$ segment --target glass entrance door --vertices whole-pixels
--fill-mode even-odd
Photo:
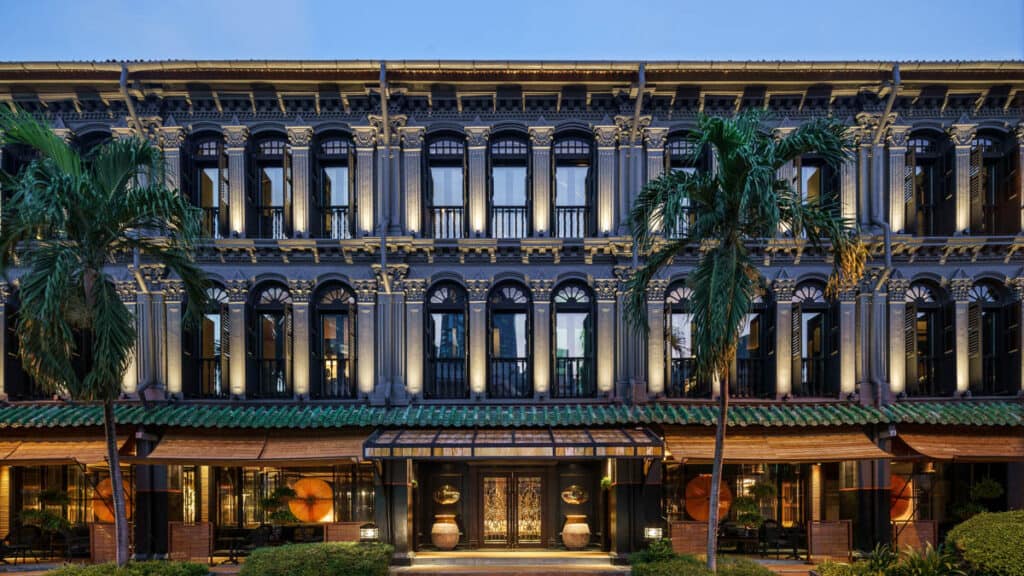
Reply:
[[[490,473],[482,475],[482,523],[483,545],[488,546],[508,547],[527,546],[540,546],[542,542],[542,518],[543,482],[541,474],[505,472],[503,473]]]

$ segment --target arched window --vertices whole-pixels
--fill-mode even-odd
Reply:
[[[774,313],[760,295],[752,301],[750,310],[740,330],[735,363],[729,378],[730,396],[741,398],[769,398],[774,396],[775,392],[773,387],[774,379],[769,376],[769,361],[774,354],[775,338]]]
[[[466,224],[465,213],[464,152],[465,148],[463,136],[445,135],[432,139],[427,147],[427,158],[428,170],[426,202],[427,220],[430,224],[433,238],[456,239],[464,237]]]
[[[529,313],[530,301],[527,290],[522,285],[512,282],[502,282],[492,289],[489,299],[489,321],[490,335],[488,348],[489,364],[488,397],[521,399],[533,396],[530,362],[531,348]]]
[[[956,218],[956,203],[953,170],[952,147],[948,139],[943,136],[922,133],[912,135],[907,144],[904,175],[905,231],[920,236],[948,236],[954,233]]]
[[[315,373],[311,393],[312,398],[331,399],[347,399],[356,397],[355,373],[356,327],[356,300],[351,290],[345,286],[338,283],[331,283],[322,287],[317,293],[315,300],[315,315],[312,334]]]
[[[908,288],[905,298],[906,303],[904,332],[906,359],[906,395],[911,396],[938,396],[951,395],[955,390],[954,341],[952,312],[944,293],[938,288],[926,282],[915,282]]]
[[[73,148],[82,155],[87,157],[95,153],[98,148],[104,144],[112,140],[112,134],[104,130],[95,130],[76,136],[73,141]]]
[[[1021,226],[1019,214],[1020,205],[1017,195],[1017,181],[1019,169],[1019,154],[1012,153],[1015,147],[1007,144],[1007,139],[1001,133],[991,130],[980,131],[972,142],[970,162],[970,233],[981,235],[1014,235],[1020,232]]]
[[[251,332],[249,336],[251,367],[248,395],[255,398],[292,398],[291,368],[292,364],[292,335],[291,296],[287,288],[280,284],[271,282],[265,284],[253,293],[251,304],[252,310]]]
[[[1009,297],[1005,289],[993,282],[975,283],[970,292],[970,302],[968,308],[968,336],[969,386],[972,394],[984,396],[1009,394],[1016,391],[1015,383],[1019,381],[1019,303]]]
[[[336,134],[330,134],[319,139],[314,148],[315,164],[313,170],[315,207],[313,211],[316,230],[320,237],[335,239],[352,239],[355,228],[355,217],[356,205],[354,192],[354,151],[349,138]]]
[[[290,151],[287,140],[283,135],[273,134],[254,139],[250,143],[249,157],[251,169],[246,172],[248,180],[247,186],[248,202],[247,229],[248,233],[258,238],[273,239],[281,239],[289,237],[291,233],[292,213]]]
[[[223,238],[229,231],[229,212],[228,208],[229,196],[228,167],[223,136],[217,133],[201,133],[191,138],[187,150],[187,166],[183,173],[182,188],[190,197],[194,205],[200,208],[203,213],[202,234],[209,238]]]
[[[685,133],[674,135],[669,138],[666,144],[665,162],[667,171],[688,173],[692,174],[709,172],[711,168],[711,155],[706,147],[701,147],[698,139],[692,134]],[[690,199],[686,198],[684,202],[685,211],[673,229],[669,231],[669,236],[680,237],[687,234],[689,228],[693,223],[695,216],[690,210]]]
[[[53,396],[45,392],[40,388],[24,369],[20,355],[20,342],[18,326],[20,305],[20,299],[17,290],[12,289],[5,306],[6,322],[4,370],[4,391],[10,401],[42,400],[49,399]]]
[[[491,175],[490,179],[491,197],[491,212],[490,231],[493,238],[523,238],[529,235],[529,146],[526,139],[518,135],[494,136],[490,143]]]
[[[553,197],[554,227],[554,236],[560,238],[582,238],[589,235],[593,227],[591,223],[593,198],[591,170],[592,160],[591,140],[579,136],[569,135],[556,139],[553,146],[554,162],[554,180],[555,188]]]
[[[227,398],[230,394],[229,374],[230,358],[230,318],[228,305],[229,299],[225,290],[219,286],[213,286],[207,289],[207,304],[198,326],[184,331],[185,344],[182,348],[185,373],[183,392],[187,398]]]
[[[467,376],[467,299],[465,290],[454,282],[447,281],[436,284],[429,293],[426,301],[428,318],[426,325],[427,355],[427,380],[423,395],[428,398],[441,399],[456,399],[467,398],[469,394]]]
[[[684,283],[680,282],[669,287],[666,299],[666,331],[667,353],[669,360],[669,378],[666,393],[669,398],[703,398],[710,397],[711,391],[709,384],[706,380],[697,378],[695,337],[696,329],[689,306],[692,291]]]
[[[554,320],[553,324],[554,362],[554,375],[551,395],[555,398],[584,398],[593,397],[596,393],[595,354],[595,317],[593,296],[589,288],[581,282],[571,281],[560,286],[553,296]]]
[[[791,352],[792,356],[792,395],[796,397],[837,397],[839,392],[838,387],[838,307],[825,299],[824,286],[817,283],[804,283],[797,287],[793,295],[792,314]]]

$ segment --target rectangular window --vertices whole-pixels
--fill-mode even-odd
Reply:
[[[805,202],[815,203],[821,198],[822,190],[823,166],[817,165],[802,165],[800,177],[801,179],[801,199]]]
[[[491,345],[493,358],[525,358],[528,354],[527,350],[526,313],[495,313],[492,318],[492,340]]]
[[[459,207],[463,206],[463,171],[461,167],[453,166],[434,166],[430,167],[433,186],[432,195],[432,202],[434,206]]]
[[[516,207],[525,206],[527,201],[527,171],[525,167],[496,166],[492,170],[493,192],[493,205],[497,207]]]
[[[693,340],[695,327],[693,323],[692,315],[687,313],[673,313],[671,319],[672,340],[671,341],[671,358],[692,358],[695,356],[693,346]]]
[[[220,354],[222,349],[221,344],[221,317],[220,313],[208,313],[203,315],[201,331],[202,338],[201,347],[201,357],[205,359],[214,358]]]
[[[284,358],[284,316],[280,314],[263,313],[260,318],[261,334],[261,357],[266,360]]]
[[[556,197],[555,202],[556,206],[575,207],[582,207],[587,205],[587,179],[589,166],[557,166],[555,171],[556,181]]]
[[[323,168],[324,198],[329,207],[346,208],[349,206],[349,183],[348,168],[345,166],[333,166]]]
[[[438,359],[459,359],[464,357],[465,351],[464,343],[465,329],[465,322],[464,315],[460,313],[431,313],[431,320],[433,327],[433,337],[434,357]]]
[[[261,167],[261,205],[264,207],[271,207],[280,208],[284,206],[284,192],[283,171],[283,167]]]
[[[200,208],[215,208],[219,206],[220,198],[220,170],[216,167],[204,168],[200,171]]]
[[[557,314],[556,327],[556,357],[575,358],[586,358],[587,341],[587,326],[589,322],[589,312],[561,312]]]
[[[335,313],[333,314],[323,314],[321,327],[323,340],[322,344],[323,348],[322,352],[325,359],[330,358],[348,358],[348,329],[347,314]]]

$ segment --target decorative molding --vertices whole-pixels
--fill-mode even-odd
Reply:
[[[594,290],[597,296],[597,300],[602,301],[614,301],[618,293],[619,283],[619,279],[594,279]]]
[[[179,302],[183,301],[185,294],[184,282],[179,279],[165,279],[163,285],[165,301],[170,302]]]
[[[846,302],[851,303],[855,302],[860,292],[855,288],[851,288],[849,289],[840,291],[838,295],[838,300],[841,302]]]
[[[372,126],[358,126],[353,128],[353,140],[357,148],[373,148],[377,141],[377,129]]]
[[[537,126],[528,128],[531,142],[534,147],[550,147],[553,141],[554,127],[542,127]]]
[[[245,148],[249,133],[247,126],[223,126],[226,148]]]
[[[8,282],[0,282],[0,304],[6,304],[10,295],[10,286]]]
[[[382,273],[381,264],[374,264],[370,266],[373,269],[378,285],[382,287],[386,285],[390,287],[391,292],[403,292],[405,280],[409,272],[409,268],[408,264],[391,264],[387,265],[386,273]]]
[[[469,296],[469,300],[475,302],[481,302],[486,301],[491,285],[490,279],[472,279],[466,281],[466,285]]]
[[[418,303],[422,304],[425,296],[427,281],[424,279],[415,278],[417,279],[407,279],[403,281],[403,286],[407,303]]]
[[[293,147],[310,147],[313,137],[313,128],[308,126],[295,126],[293,127],[288,127],[287,131],[289,142]]]
[[[791,301],[795,290],[796,283],[793,279],[786,277],[782,278],[776,278],[772,283],[772,289],[776,299],[780,301]]]
[[[659,279],[652,279],[648,285],[646,293],[647,302],[654,304],[664,304],[666,299],[665,297],[669,282],[667,280]]]
[[[664,148],[668,132],[668,128],[653,127],[649,127],[644,129],[644,142],[649,150],[660,150]]]
[[[377,287],[377,281],[374,279],[353,280],[353,285],[356,295],[358,303],[373,303],[376,301]]]
[[[399,131],[401,142],[403,149],[409,151],[422,149],[425,127],[419,126],[400,127]]]
[[[121,301],[126,304],[137,303],[137,296],[138,292],[136,282],[129,280],[127,281],[119,281],[115,282],[115,287],[118,295]]]
[[[532,279],[529,283],[534,303],[535,302],[542,302],[546,303],[550,301],[552,292],[554,285],[554,281],[547,279]]]
[[[899,276],[900,277],[894,276],[889,278],[887,286],[888,298],[890,302],[904,302],[906,297],[906,293],[910,285],[910,280]]]
[[[596,144],[599,148],[604,148],[615,147],[618,138],[619,128],[618,126],[595,126],[593,130]]]
[[[775,140],[781,140],[789,136],[791,133],[797,129],[797,127],[789,125],[787,126],[779,126],[772,129],[772,135]]]
[[[951,139],[956,146],[969,146],[971,145],[977,129],[977,125],[960,123],[955,123],[949,128],[948,133]]]
[[[1019,145],[1024,145],[1024,122],[1020,122],[1015,129],[1015,134],[1017,141]]]
[[[398,145],[400,142],[400,132],[407,122],[407,115],[393,115],[388,116],[390,140],[390,145]],[[384,126],[383,117],[379,115],[369,115],[368,119],[370,123],[383,138]]]
[[[229,298],[229,302],[234,303],[242,303],[246,302],[248,297],[249,281],[245,279],[235,279],[227,281],[225,287]]]
[[[160,141],[161,147],[165,150],[179,150],[184,143],[186,135],[184,128],[177,126],[169,126],[160,128]]]
[[[293,303],[308,303],[311,297],[312,292],[315,286],[315,282],[311,280],[295,279],[289,279],[289,292]]]
[[[955,277],[950,280],[950,293],[954,301],[959,302],[966,302],[970,301],[970,291],[974,284],[973,280],[971,278],[963,277]]]
[[[490,133],[490,127],[483,126],[485,127],[465,127],[465,131],[467,138],[467,146],[472,147],[486,147]]]
[[[1024,301],[1024,276],[1018,276],[1008,280],[1008,284],[1012,291],[1014,298],[1019,301]]]
[[[855,116],[855,120],[861,131],[861,145],[872,144],[872,138],[875,132],[879,129],[881,121],[881,114],[873,114],[865,112],[861,112]],[[891,117],[895,120],[895,113]]]
[[[890,147],[898,147],[902,148],[906,147],[907,141],[912,127],[904,125],[891,125],[887,131],[886,140]]]

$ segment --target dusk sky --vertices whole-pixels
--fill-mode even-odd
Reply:
[[[701,1],[592,0],[585,2],[534,1],[413,1],[311,2],[271,0],[183,0],[147,1],[0,0],[4,31],[0,36],[0,60],[214,59],[529,59],[704,60],[794,59],[803,60],[1024,59],[1024,0],[858,0],[854,2],[729,0]]]

